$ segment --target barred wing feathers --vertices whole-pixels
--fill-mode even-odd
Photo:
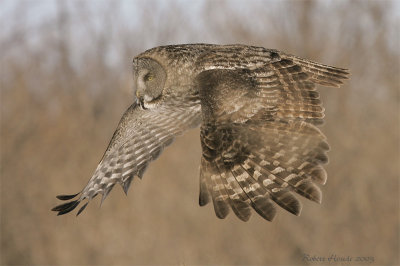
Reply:
[[[198,126],[200,122],[200,106],[199,101],[193,98],[187,99],[170,99],[167,104],[162,105],[153,109],[144,109],[135,103],[129,107],[122,117],[116,130],[104,155],[87,185],[80,193],[73,195],[61,195],[56,197],[61,200],[69,200],[79,196],[78,199],[60,205],[52,209],[60,215],[70,212],[77,207],[81,201],[88,200],[80,209],[77,214],[81,213],[91,199],[97,195],[102,194],[102,203],[116,183],[120,184],[126,194],[134,176],[141,178],[149,163],[157,158],[165,147],[172,143],[174,137],[182,133],[187,129]]]
[[[242,221],[247,221],[251,214],[250,209],[252,208],[265,219],[271,221],[276,213],[274,202],[281,207],[298,216],[301,211],[301,202],[295,197],[295,193],[316,202],[321,203],[322,195],[317,184],[325,184],[327,176],[323,166],[328,160],[327,153],[329,146],[324,135],[316,126],[323,122],[324,112],[318,93],[315,89],[316,84],[338,87],[349,74],[346,70],[323,65],[273,51],[268,51],[269,63],[249,63],[250,67],[258,66],[253,70],[243,66],[232,68],[233,63],[228,63],[217,68],[206,70],[198,75],[197,79],[202,105],[203,123],[201,127],[201,141],[203,153],[201,164],[200,185],[200,196],[199,201],[202,206],[208,203],[211,196],[217,217],[224,218],[228,215],[230,207]]]

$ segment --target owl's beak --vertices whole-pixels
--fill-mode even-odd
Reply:
[[[142,95],[141,96],[139,90],[136,90],[136,104],[140,106],[143,109],[147,109],[144,106],[144,99]]]
[[[136,104],[140,106],[141,108],[145,110],[146,109],[148,108],[145,108],[144,104],[143,99],[142,97],[137,97],[136,100]]]

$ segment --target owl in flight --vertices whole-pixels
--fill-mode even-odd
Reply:
[[[328,162],[327,152],[329,148],[326,138],[317,126],[323,123],[324,112],[316,85],[339,87],[349,74],[348,70],[320,64],[275,50],[252,46],[238,45],[187,44],[156,47],[139,54],[133,61],[133,71],[136,100],[125,112],[98,166],[85,188],[77,194],[56,196],[61,200],[71,200],[52,209],[60,215],[70,212],[83,202],[77,214],[81,213],[92,198],[101,193],[103,201],[116,183],[120,184],[126,194],[134,176],[142,178],[148,164],[157,158],[165,147],[172,143],[176,136],[191,128],[199,126],[202,151],[200,174],[199,205],[203,206],[212,200],[217,218],[225,218],[231,209],[240,220],[247,221],[253,209],[266,220],[271,221],[276,213],[276,204],[293,214],[299,215],[302,207],[295,193],[320,204],[322,197],[318,184],[324,185],[328,177],[322,165]]]

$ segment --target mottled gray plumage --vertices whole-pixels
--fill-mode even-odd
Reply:
[[[59,215],[72,211],[81,201],[87,201],[78,214],[86,207],[88,201],[101,193],[103,201],[114,185],[119,182],[126,193],[134,175],[141,178],[149,163],[157,158],[164,148],[172,142],[175,136],[201,124],[200,136],[203,153],[201,160],[199,202],[202,207],[212,199],[216,215],[220,218],[225,218],[231,208],[242,221],[248,221],[252,208],[265,219],[271,221],[276,214],[275,203],[295,215],[300,215],[301,204],[295,196],[296,193],[320,204],[322,198],[320,189],[316,184],[325,184],[327,176],[323,166],[328,160],[326,153],[329,149],[326,138],[316,126],[323,122],[324,111],[315,84],[337,87],[349,76],[347,70],[320,64],[275,50],[243,45],[186,44],[157,47],[144,52],[133,59],[133,69],[136,100],[124,114],[97,169],[85,188],[79,194],[57,196],[62,200],[68,200],[78,196],[78,199],[53,208]]]

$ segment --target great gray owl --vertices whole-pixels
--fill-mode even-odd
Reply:
[[[163,149],[173,141],[174,137],[193,127],[201,126],[200,136],[202,149],[199,204],[203,206],[212,200],[217,217],[225,218],[231,209],[243,222],[249,219],[252,208],[265,219],[271,221],[276,214],[275,203],[295,215],[300,215],[301,205],[294,193],[316,202],[321,203],[321,192],[317,184],[325,184],[327,175],[322,165],[328,162],[327,153],[329,147],[325,136],[316,126],[323,122],[324,112],[319,95],[315,88],[316,84],[337,87],[350,75],[347,70],[317,63],[275,50],[243,45],[184,44],[157,47],[139,54],[133,61],[133,69],[136,100],[123,115],[104,155],[87,185],[80,193],[73,195],[59,195],[57,199],[64,200],[77,199],[53,208],[60,215],[70,212],[85,200],[77,215],[82,212],[90,200],[100,193],[103,201],[116,183],[120,184],[126,193],[134,176],[141,178],[148,164],[159,156]]]

